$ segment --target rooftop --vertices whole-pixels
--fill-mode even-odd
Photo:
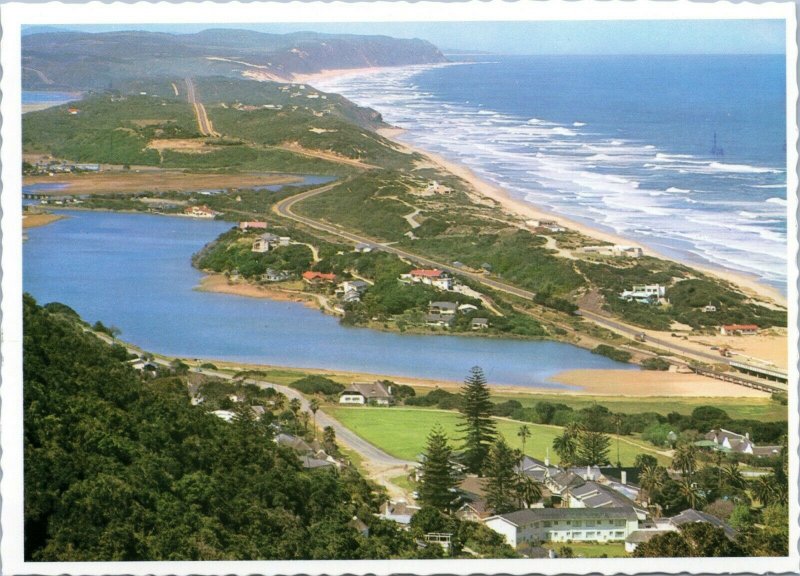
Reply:
[[[530,524],[537,521],[548,520],[568,520],[599,519],[614,519],[637,520],[637,516],[632,507],[614,508],[531,508],[494,516],[493,518],[501,518],[518,527]]]

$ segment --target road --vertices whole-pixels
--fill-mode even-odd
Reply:
[[[314,196],[327,192],[340,184],[333,183],[285,199],[275,204],[272,210],[280,216],[294,220],[312,228],[335,235],[355,243],[364,243],[379,246],[381,250],[395,254],[418,265],[431,267],[468,277],[485,286],[532,301],[534,292],[506,284],[477,273],[469,272],[401,249],[345,230],[338,226],[322,222],[296,214],[292,209],[296,204]],[[723,359],[719,356],[689,348],[668,340],[648,337],[647,343],[673,353],[704,362],[720,363]],[[641,329],[597,314],[581,308],[580,313],[583,318],[602,327],[629,337],[634,337],[641,332]]]
[[[506,284],[473,272],[465,271],[459,268],[436,261],[375,240],[370,238],[352,233],[336,226],[298,215],[292,211],[292,207],[299,202],[322,193],[329,191],[341,183],[337,182],[322,187],[307,191],[280,201],[274,205],[273,210],[280,216],[294,220],[315,229],[333,234],[357,244],[362,243],[379,246],[381,250],[397,255],[418,265],[436,268],[454,274],[458,274],[472,279],[486,286],[529,300],[533,298],[536,293]]]
[[[214,131],[213,126],[207,115],[204,105],[197,99],[195,88],[192,79],[187,77],[185,81],[187,88],[187,100],[194,108],[200,132],[205,136],[219,137],[220,134]]]

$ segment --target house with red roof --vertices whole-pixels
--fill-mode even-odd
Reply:
[[[720,333],[727,336],[736,335],[758,335],[759,326],[752,324],[732,324],[730,325],[723,325],[720,329]]]
[[[336,281],[336,274],[332,273],[325,273],[313,271],[307,271],[302,274],[303,281],[312,284],[328,283],[332,283]]]

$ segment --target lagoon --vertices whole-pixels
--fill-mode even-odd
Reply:
[[[191,267],[190,256],[234,224],[155,215],[64,210],[66,218],[44,227],[30,229],[23,250],[23,287],[41,304],[57,300],[73,308],[89,323],[99,320],[122,329],[121,338],[152,352],[184,358],[209,358],[238,362],[327,369],[457,381],[463,380],[472,365],[482,366],[491,384],[568,388],[547,382],[548,377],[566,369],[636,369],[564,343],[449,336],[408,335],[341,326],[337,319],[299,304],[195,291],[203,274]]]

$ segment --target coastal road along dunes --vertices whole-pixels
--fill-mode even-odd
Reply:
[[[294,220],[315,229],[333,234],[357,244],[362,243],[379,246],[381,250],[392,253],[423,266],[427,266],[468,277],[483,285],[529,300],[533,299],[536,293],[488,278],[482,275],[465,271],[406,251],[345,230],[337,226],[298,215],[292,211],[294,205],[306,199],[329,191],[341,183],[336,182],[295,195],[280,201],[273,206],[273,210],[280,216]],[[667,351],[689,358],[705,362],[719,363],[724,360],[719,356],[681,346],[669,340],[649,337],[648,344],[662,348]],[[580,308],[580,313],[583,318],[602,327],[631,338],[640,333],[642,329]]]

